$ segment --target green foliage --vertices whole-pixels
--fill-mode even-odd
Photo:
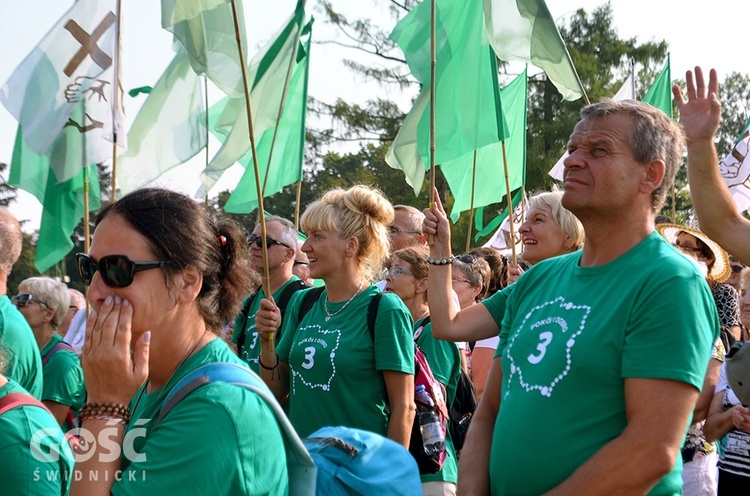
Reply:
[[[6,207],[12,202],[16,200],[17,193],[15,188],[7,184],[8,164],[4,163],[0,163],[0,207]]]
[[[19,259],[13,267],[7,283],[7,294],[12,296],[18,293],[18,286],[23,280],[40,275],[34,265],[34,261],[36,241],[32,235],[26,233],[22,233],[23,238],[22,251]]]

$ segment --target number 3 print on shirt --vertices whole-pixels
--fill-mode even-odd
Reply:
[[[330,391],[332,381],[336,373],[335,356],[340,343],[341,332],[337,329],[333,330],[323,329],[318,325],[311,325],[299,329],[290,353],[290,366],[292,373],[292,391],[294,392],[300,381],[299,387],[305,386],[312,389],[319,388],[325,391]]]
[[[586,321],[591,309],[585,305],[577,305],[565,301],[562,296],[533,308],[511,335],[505,354],[510,364],[510,373],[506,380],[506,397],[511,390],[512,381],[516,379],[525,390],[529,392],[536,390],[544,396],[550,397],[555,387],[568,373],[571,367],[571,350],[575,345],[576,339],[584,330]]]

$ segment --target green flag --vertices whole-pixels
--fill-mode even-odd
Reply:
[[[542,69],[566,100],[575,100],[583,96],[575,69],[564,42],[544,0],[484,0],[485,25],[490,41],[499,59],[506,61],[522,61],[533,64]]]
[[[129,148],[127,153],[119,157],[120,165],[117,170],[118,185],[123,194],[127,193],[150,183],[172,168],[190,159],[207,145],[203,91],[200,79],[191,68],[187,55],[183,49],[179,49],[177,54],[151,91],[134,122],[128,135]]]
[[[289,65],[305,16],[303,2],[299,1],[294,13],[269,43],[263,47],[248,65],[248,77],[251,87],[251,102],[254,132],[257,146],[257,141],[264,132],[276,125],[281,98]],[[221,147],[201,174],[201,178],[203,185],[197,196],[201,197],[212,188],[224,172],[236,162],[249,163],[242,159],[250,150],[248,121],[244,96],[229,100],[216,125],[216,130],[225,135]]]
[[[303,46],[299,47],[297,57],[297,64],[291,77],[273,151],[272,162],[269,167],[269,159],[273,137],[276,126],[267,129],[260,138],[257,148],[260,175],[264,197],[278,193],[285,186],[302,180],[304,157],[305,131],[305,121],[307,110],[307,94],[309,70],[309,52],[311,44],[311,36],[312,20],[303,30],[302,35],[309,35]],[[258,206],[256,185],[251,153],[249,153],[240,161],[246,170],[224,208],[228,213],[249,213]]]
[[[496,203],[502,202],[506,195],[502,143],[493,143],[476,151],[476,166],[474,166],[474,151],[466,154],[458,159],[443,163],[440,167],[449,185],[451,192],[455,199],[451,213],[451,221],[456,222],[463,211]],[[525,71],[500,91],[501,110],[504,126],[502,137],[504,138],[508,165],[510,190],[516,190],[524,184],[526,173],[526,124],[527,76]]]
[[[437,15],[436,20],[435,143],[435,163],[440,164],[453,160],[499,140],[495,58],[483,34],[483,16],[481,0],[436,0]],[[386,161],[391,167],[404,170],[408,182],[418,195],[424,176],[425,164],[429,164],[430,123],[428,107],[431,82],[429,78],[430,50],[430,2],[422,2],[397,24],[390,37],[397,42],[403,51],[412,73],[423,85],[421,92],[387,154]]]
[[[236,4],[244,53],[247,53],[243,8],[241,0],[162,0],[162,27],[171,32],[187,51],[190,64],[197,74],[204,74],[224,92],[232,98],[243,96],[243,84],[232,9],[232,3]]]
[[[40,272],[44,272],[64,257],[74,246],[71,237],[84,212],[84,182],[87,175],[89,179],[89,211],[100,209],[100,192],[96,165],[91,165],[85,169],[79,166],[80,171],[76,176],[59,184],[52,170],[56,167],[63,167],[62,162],[82,163],[84,154],[81,133],[72,126],[66,127],[53,143],[47,153],[43,156],[38,155],[25,142],[19,125],[12,156],[9,183],[26,191],[35,196],[43,206],[43,210],[36,250],[35,265]]]
[[[670,61],[668,57],[664,67],[652,85],[643,97],[643,102],[647,103],[665,112],[670,118],[673,116],[672,103],[672,89]]]

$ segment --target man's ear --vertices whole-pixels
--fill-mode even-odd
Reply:
[[[657,159],[644,164],[645,168],[645,173],[641,182],[640,192],[650,195],[654,191],[660,187],[665,178],[666,171],[666,167],[663,161]]]

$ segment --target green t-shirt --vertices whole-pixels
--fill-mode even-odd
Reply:
[[[244,328],[245,339],[241,350],[238,349],[238,354],[248,365],[250,369],[259,374],[259,359],[261,348],[258,334],[255,323],[255,315],[259,308],[261,300],[265,297],[262,287],[258,287],[258,292],[251,304],[247,312],[241,312],[235,320],[231,342],[237,344]],[[274,301],[278,301],[284,289],[291,283],[300,279],[296,276],[293,276],[277,290],[273,294]],[[275,343],[279,342],[282,329],[281,326],[275,336]],[[248,300],[254,296],[250,294],[243,302],[243,308]]]
[[[12,496],[42,496],[67,495],[70,487],[74,462],[74,457],[60,427],[49,412],[37,406],[19,406],[0,415],[0,481],[3,495]],[[9,379],[8,383],[0,388],[0,399],[11,393],[27,393],[15,380]],[[31,443],[35,435],[39,443]]]
[[[455,343],[441,340],[434,338],[431,331],[431,323],[428,323],[415,341],[424,354],[431,371],[436,380],[446,387],[448,409],[454,401],[461,371],[461,359],[459,350]],[[447,456],[440,471],[434,474],[421,474],[421,482],[443,481],[458,483],[457,460],[453,442],[450,433],[450,427],[448,426],[446,437]],[[422,320],[414,324],[417,331],[420,327]]]
[[[654,232],[632,249],[612,262],[596,267],[579,267],[582,251],[550,259],[534,266],[519,279],[507,299],[504,316],[491,299],[485,304],[496,322],[502,322],[497,356],[501,356],[503,377],[500,408],[495,425],[490,462],[491,491],[493,495],[544,493],[562,482],[601,448],[622,433],[627,423],[624,386],[626,378],[668,379],[688,383],[700,391],[714,342],[719,332],[718,315],[709,287],[694,265]],[[681,494],[681,459],[650,493],[658,495]]]
[[[262,398],[245,388],[221,382],[214,382],[199,388],[179,402],[155,429],[152,420],[157,419],[164,399],[177,382],[191,371],[207,363],[224,362],[245,365],[222,340],[216,338],[181,365],[165,387],[149,393],[142,387],[130,402],[132,417],[125,434],[123,455],[121,459],[122,479],[112,487],[112,495],[230,495],[287,495],[288,479],[283,438],[272,410]]]
[[[327,310],[333,315],[328,321],[324,306],[328,293],[324,291],[300,323],[298,319],[299,309],[303,296],[309,290],[296,292],[287,308],[283,325],[284,331],[277,349],[280,360],[289,364],[290,378],[289,417],[298,434],[304,438],[324,426],[344,426],[368,430],[386,436],[388,427],[387,396],[382,371],[388,370],[414,374],[414,349],[411,314],[396,294],[384,294],[380,302],[375,325],[375,349],[367,325],[367,312],[371,297],[380,290],[372,284],[354,298],[343,311],[337,313],[347,302],[330,303]]]
[[[9,365],[3,375],[14,380],[36,398],[41,400],[43,389],[43,382],[42,365],[39,350],[32,331],[24,317],[11,302],[7,295],[0,295],[0,345],[3,349],[7,361]]]
[[[73,414],[77,415],[80,408],[85,401],[86,395],[83,372],[79,357],[72,351],[61,349],[50,356],[48,362],[43,365],[43,374],[44,378],[42,400],[51,401],[70,406]],[[55,333],[51,339],[40,352],[43,360],[57,343],[63,342],[63,338]],[[63,425],[63,430],[66,431],[72,428],[66,421]]]

